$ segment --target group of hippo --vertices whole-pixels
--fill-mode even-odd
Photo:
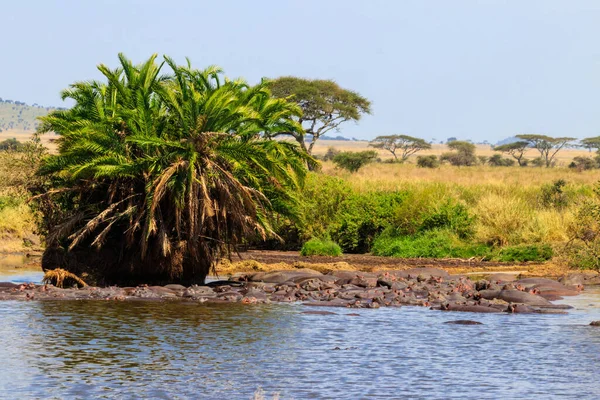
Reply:
[[[162,286],[112,287],[91,287],[60,289],[50,285],[0,283],[0,300],[18,299],[25,300],[90,300],[94,299],[111,300],[178,300],[202,302],[238,302],[245,303],[300,302],[308,306],[318,306],[364,308],[395,307],[407,305],[424,306],[439,310],[493,313],[561,313],[570,306],[553,304],[552,301],[579,294],[585,284],[590,283],[584,274],[575,274],[563,278],[559,281],[543,278],[530,278],[515,280],[514,275],[502,274],[489,275],[487,279],[472,281],[465,276],[449,275],[445,270],[434,268],[416,268],[408,270],[387,270],[374,273],[354,271],[332,271],[325,274],[309,269],[284,270],[269,272],[237,273],[226,281],[214,281],[202,286],[193,285],[189,287],[173,284]]]

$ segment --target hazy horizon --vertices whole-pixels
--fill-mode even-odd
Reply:
[[[141,62],[153,53],[166,54],[183,63],[187,55],[198,69],[214,64],[221,66],[229,77],[242,77],[255,84],[262,77],[276,77],[286,75],[335,80],[344,87],[358,92],[373,101],[373,115],[367,116],[358,124],[348,123],[329,135],[370,139],[378,135],[401,133],[439,142],[449,137],[494,142],[521,133],[541,133],[553,136],[574,136],[580,138],[600,135],[600,116],[598,110],[600,91],[600,50],[596,39],[599,35],[600,2],[592,1],[432,1],[301,1],[279,2],[272,0],[241,4],[232,0],[201,5],[191,1],[172,1],[167,4],[156,1],[107,1],[97,5],[70,0],[59,2],[31,1],[14,2],[3,5],[4,29],[12,38],[3,45],[5,62],[0,65],[1,86],[0,97],[48,106],[66,106],[60,101],[59,92],[75,81],[101,78],[95,66],[100,63],[117,66],[117,52],[123,52],[135,62]]]

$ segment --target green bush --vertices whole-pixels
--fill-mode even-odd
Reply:
[[[6,208],[13,208],[18,206],[24,202],[20,199],[21,198],[10,196],[0,196],[0,211],[1,211]]]
[[[598,157],[594,158],[577,156],[573,160],[568,166],[570,168],[575,169],[579,171],[596,169],[600,167],[600,165]]]
[[[500,167],[504,166],[505,167],[512,166],[515,164],[515,160],[509,158],[501,157],[503,156],[499,154],[495,154],[489,158],[488,163],[489,165],[494,166]]]
[[[338,211],[328,230],[329,236],[339,244],[345,252],[354,253],[364,253],[369,252],[375,237],[392,224],[395,209],[403,202],[405,194],[401,192],[370,192],[368,193],[353,193],[338,205]]]
[[[499,252],[497,257],[495,257],[498,261],[511,262],[522,261],[520,262],[529,261],[538,261],[540,262],[550,260],[553,256],[553,249],[547,244],[540,244],[538,245],[521,245],[502,248]]]
[[[334,242],[330,240],[325,240],[314,238],[306,242],[302,247],[300,254],[303,256],[340,256],[342,253],[340,246]]]
[[[458,258],[467,259],[473,257],[487,257],[490,253],[490,248],[482,244],[463,242],[457,235],[450,231],[443,229],[426,231],[417,235],[401,236],[397,236],[392,229],[388,229],[381,234],[375,241],[371,252],[375,255],[408,258]]]
[[[419,231],[424,231],[443,228],[446,228],[457,234],[461,239],[470,238],[473,234],[473,229],[474,217],[470,216],[465,206],[452,200],[448,200],[438,208],[433,210],[431,214],[426,215],[421,224]]]
[[[333,162],[339,167],[347,170],[351,172],[356,172],[365,165],[375,161],[377,157],[377,153],[374,151],[363,151],[359,152],[341,152],[337,154],[333,157]]]
[[[551,184],[547,184],[541,187],[540,200],[542,206],[547,207],[553,207],[559,209],[565,208],[568,205],[569,201],[568,195],[565,191],[566,181],[562,179],[558,179]]]
[[[421,156],[417,156],[417,166],[423,168],[438,168],[440,165],[440,163],[437,156],[435,155],[429,155],[423,156],[419,155]]]

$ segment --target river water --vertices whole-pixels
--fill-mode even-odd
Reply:
[[[335,308],[336,315],[313,315],[301,313],[309,308],[299,305],[260,305],[82,301],[48,302],[0,302],[0,398],[79,398],[252,399],[260,387],[268,400],[278,393],[280,399],[344,399],[381,398],[484,399],[551,398],[600,399],[600,329],[588,326],[591,320],[600,320],[600,289],[592,288],[577,297],[562,301],[576,306],[568,315],[506,315],[439,312],[416,307],[350,310]],[[448,325],[443,322],[457,319],[474,319],[484,324],[475,326]],[[347,316],[354,311],[360,316]]]

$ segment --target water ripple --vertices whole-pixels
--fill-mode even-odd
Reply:
[[[434,399],[561,398],[600,399],[600,386],[596,382],[600,367],[600,329],[586,326],[591,320],[600,319],[600,308],[595,306],[600,298],[600,289],[575,298],[576,308],[568,315],[535,315],[455,314],[408,307],[398,309],[358,310],[359,316],[346,316],[346,309],[332,309],[337,315],[302,314],[300,305],[209,305],[174,303],[56,302],[0,302],[0,398],[164,398],[249,399],[260,386],[267,394],[278,393],[282,399],[430,398]],[[475,326],[445,325],[444,321],[473,318],[484,324]]]

